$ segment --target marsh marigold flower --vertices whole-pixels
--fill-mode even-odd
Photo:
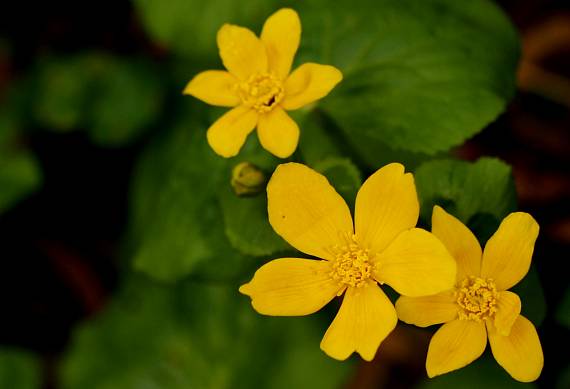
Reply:
[[[300,108],[326,96],[342,78],[341,72],[335,67],[313,63],[305,63],[289,74],[294,57],[299,45],[301,33],[301,24],[297,13],[291,9],[281,9],[269,17],[264,24],[260,38],[248,29],[227,23],[221,27],[217,35],[217,42],[221,59],[227,71],[211,70],[200,73],[193,78],[186,87],[184,92],[212,105],[233,108],[217,120],[207,131],[208,142],[215,152],[224,157],[231,157],[237,155],[247,137],[256,127],[259,140],[262,146],[271,153],[282,158],[289,157],[296,149],[299,137],[299,126],[285,111]]]
[[[495,360],[517,381],[529,382],[537,379],[543,367],[543,355],[541,345],[534,325],[520,314],[521,302],[518,296],[508,290],[522,279],[529,270],[535,241],[540,227],[529,214],[520,212],[512,213],[504,219],[496,232],[488,241],[483,252],[476,238],[468,228],[457,219],[436,205],[432,217],[432,231],[445,245],[457,262],[458,269],[455,287],[442,293],[426,297],[400,297],[396,304],[398,315],[402,321],[422,327],[445,323],[434,335],[429,346],[426,364],[427,374],[432,377],[464,367],[476,359],[484,352],[488,338]]]
[[[319,310],[336,296],[344,296],[339,312],[322,339],[321,349],[332,357],[343,361],[356,351],[366,360],[372,360],[381,342],[395,327],[397,320],[395,308],[378,285],[386,283],[401,294],[408,296],[430,295],[450,288],[454,284],[456,269],[455,262],[443,245],[434,235],[422,229],[414,228],[418,220],[419,206],[413,176],[404,172],[404,167],[396,163],[385,166],[368,178],[357,193],[354,223],[348,206],[324,176],[301,164],[289,163],[278,166],[267,187],[269,220],[274,230],[297,250],[320,259],[283,258],[271,261],[260,268],[251,281],[240,288],[240,292],[251,297],[254,309],[261,314],[280,316],[308,315]]]

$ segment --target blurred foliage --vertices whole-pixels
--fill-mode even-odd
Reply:
[[[62,389],[153,388],[157,389],[256,388],[269,388],[282,389],[300,387],[334,388],[347,377],[351,365],[335,361],[325,356],[318,347],[325,325],[319,325],[318,317],[302,318],[264,318],[254,312],[245,298],[237,293],[238,284],[223,285],[182,282],[169,288],[150,283],[139,278],[130,281],[111,306],[94,320],[84,325],[76,334],[62,370]]]
[[[570,329],[570,287],[567,287],[566,291],[558,308],[556,315],[558,322],[562,325]]]
[[[119,146],[130,142],[155,123],[156,118],[161,112],[165,86],[158,69],[146,60],[134,58],[124,59],[101,53],[94,52],[66,57],[48,57],[39,61],[35,77],[31,86],[37,93],[32,105],[32,110],[35,120],[41,125],[56,131],[70,131],[84,128],[94,142],[103,146]]]
[[[26,351],[14,349],[0,348],[0,388],[13,389],[40,389],[41,385],[41,381],[40,366],[38,358],[34,355]]]
[[[0,214],[14,206],[19,200],[24,198],[34,192],[41,185],[41,172],[38,162],[33,154],[28,150],[19,133],[20,129],[20,123],[12,105],[6,105],[0,108]]]

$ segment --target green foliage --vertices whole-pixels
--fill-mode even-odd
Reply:
[[[366,148],[368,141],[393,149],[433,154],[457,145],[480,130],[498,116],[514,92],[514,75],[519,53],[517,34],[508,20],[493,3],[485,0],[458,2],[453,0],[415,1],[390,1],[347,0],[335,2],[335,7],[323,6],[321,1],[309,1],[299,5],[304,31],[299,62],[311,61],[334,64],[344,72],[344,80],[331,95],[319,104],[336,121],[356,147],[371,152],[375,149]]]
[[[434,205],[440,205],[447,211],[466,223],[473,221],[473,217],[479,214],[489,215],[493,218],[485,223],[493,232],[504,217],[516,208],[516,193],[510,167],[501,161],[493,158],[481,158],[476,163],[454,160],[435,160],[424,163],[415,171],[415,179],[420,201],[422,219],[426,221],[431,220],[431,215]]]
[[[32,193],[40,186],[42,178],[40,168],[34,155],[21,144],[19,134],[20,126],[17,118],[15,118],[12,111],[0,110],[0,214],[9,209],[19,201]]]
[[[133,258],[133,263],[136,268],[156,278],[163,280],[173,280],[182,278],[190,273],[200,273],[202,265],[214,272],[214,276],[220,278],[239,271],[242,260],[239,254],[233,251],[224,234],[223,218],[217,202],[217,192],[224,183],[229,185],[229,176],[225,174],[226,161],[214,154],[207,144],[203,127],[193,119],[175,127],[172,131],[165,131],[153,142],[148,146],[135,171],[131,199],[131,231]],[[218,266],[222,274],[215,274]]]
[[[134,0],[140,18],[149,34],[159,43],[172,51],[179,56],[210,61],[217,55],[216,34],[219,28],[225,23],[231,23],[249,27],[253,29],[274,10],[278,3],[272,0],[253,0],[238,2],[231,0],[212,0],[208,1],[196,0],[171,0],[167,2],[159,0]]]
[[[139,279],[131,283],[107,310],[92,322],[86,324],[76,333],[62,370],[62,389],[109,389],[113,388],[130,389],[146,387],[160,389],[255,388],[282,388],[303,387],[336,388],[344,381],[349,370],[349,365],[332,360],[317,348],[324,328],[316,318],[269,318],[258,315],[250,306],[247,298],[237,293],[238,284],[221,285],[186,282],[170,287],[161,287]]]
[[[332,158],[322,160],[313,166],[315,170],[325,175],[331,184],[335,189],[345,200],[352,210],[353,209],[357,193],[362,183],[362,180],[360,172],[356,166],[348,159]]]
[[[458,388],[465,389],[502,389],[535,388],[536,384],[526,384],[514,381],[496,362],[489,351],[481,357],[464,368],[422,382],[418,387],[420,389],[454,389]]]
[[[63,58],[46,58],[39,64],[34,86],[38,97],[34,99],[32,109],[35,118],[40,124],[53,130],[62,132],[85,128],[94,142],[103,146],[118,146],[128,143],[151,125],[161,111],[164,91],[158,72],[151,64],[141,60],[125,60],[100,53],[91,53]]]
[[[41,386],[40,367],[39,361],[35,355],[25,351],[14,349],[0,348],[0,388],[19,389],[40,389]]]
[[[267,213],[267,197],[265,191],[255,196],[247,197],[239,197],[233,192],[229,186],[225,186],[221,191],[220,197],[221,205],[224,217],[225,230],[227,237],[233,246],[244,254],[256,256],[267,256],[290,249],[290,246],[280,237],[275,233],[269,223]]]

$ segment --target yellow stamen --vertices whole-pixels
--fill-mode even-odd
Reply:
[[[459,318],[463,320],[471,320],[480,321],[492,317],[497,310],[497,301],[498,293],[492,279],[484,279],[477,277],[470,276],[463,280],[460,287],[456,290],[457,296],[457,302],[461,308],[459,311]]]
[[[352,235],[346,245],[342,246],[335,246],[333,250],[335,257],[332,263],[332,268],[331,277],[344,285],[354,287],[362,287],[370,277],[372,268],[369,258],[369,250],[361,247],[357,242],[356,235]]]
[[[244,105],[252,107],[260,113],[265,113],[270,111],[284,98],[284,90],[282,81],[271,73],[258,73],[249,77],[248,80],[240,82],[235,86],[240,97]]]

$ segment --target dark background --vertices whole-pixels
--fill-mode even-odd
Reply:
[[[82,132],[59,134],[36,128],[30,130],[27,142],[40,161],[44,176],[41,189],[0,217],[0,238],[3,266],[0,275],[0,344],[31,349],[42,356],[47,388],[55,387],[55,371],[59,355],[64,351],[72,330],[77,323],[90,317],[103,307],[115,288],[121,265],[118,261],[118,244],[125,227],[127,211],[127,193],[132,167],[141,143],[118,149],[105,149],[94,146]],[[506,112],[497,121],[456,151],[463,158],[473,160],[484,155],[497,156],[513,166],[521,210],[531,213],[539,222],[541,231],[534,256],[549,307],[557,307],[568,285],[567,262],[570,250],[570,179],[568,175],[570,156],[570,1],[507,0],[499,2],[519,29],[525,52],[519,75],[519,91]],[[101,49],[118,54],[142,54],[161,62],[164,52],[147,38],[130,3],[126,1],[43,4],[32,2],[14,7],[3,5],[0,14],[0,36],[9,41],[12,48],[10,62],[0,61],[0,100],[6,85],[30,69],[38,55],[48,52],[58,54],[73,53],[88,49]],[[385,347],[382,364],[362,365],[352,383],[353,387],[408,387],[423,371],[424,355],[415,355],[404,344],[428,341],[419,332],[398,330]],[[548,309],[546,318],[539,331],[545,354],[545,368],[538,383],[541,388],[554,388],[559,373],[568,366],[569,330],[556,323],[553,310]]]

